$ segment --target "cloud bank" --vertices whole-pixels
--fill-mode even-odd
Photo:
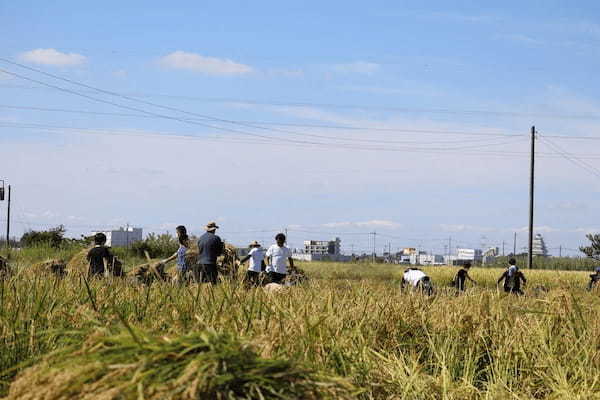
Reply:
[[[45,65],[66,67],[67,66],[76,66],[84,64],[87,62],[87,57],[76,53],[64,53],[52,48],[44,49],[40,48],[24,52],[17,57],[22,61],[36,64]]]
[[[192,71],[198,73],[215,76],[231,76],[248,74],[254,71],[251,66],[235,62],[231,60],[205,56],[198,54],[178,50],[167,55],[159,59],[159,64],[166,68]]]

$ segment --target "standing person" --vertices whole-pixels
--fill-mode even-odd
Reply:
[[[250,245],[251,250],[249,251],[248,255],[240,260],[240,264],[242,264],[248,260],[250,260],[249,266],[247,271],[245,281],[249,284],[255,286],[260,286],[260,274],[263,270],[265,265],[264,259],[265,255],[265,251],[257,241],[253,241]]]
[[[96,233],[94,237],[94,247],[87,253],[87,260],[89,264],[88,276],[95,277],[108,276],[109,272],[109,266],[113,259],[113,256],[108,247],[105,246],[107,239],[106,235],[103,233]]]
[[[186,253],[189,248],[189,238],[185,226],[180,225],[176,228],[176,232],[178,239],[180,245],[177,251],[170,257],[161,261],[165,264],[173,260],[176,260],[176,274],[174,278],[174,283],[183,283],[187,280],[187,276],[190,269],[186,262],[185,257]]]
[[[468,273],[472,265],[468,262],[463,265],[463,266],[457,273],[454,279],[454,284],[458,292],[462,292],[466,290],[466,279],[470,280],[474,285],[477,282],[471,278]]]
[[[215,231],[219,228],[215,222],[210,222],[205,226],[206,233],[201,236],[198,241],[198,252],[199,252],[197,265],[194,271],[195,280],[198,282],[209,282],[213,285],[217,283],[218,274],[217,265],[217,258],[224,252],[224,245],[220,237],[216,235]]]
[[[403,288],[407,285],[415,289],[418,289],[430,296],[433,292],[433,285],[430,278],[421,270],[417,268],[409,268],[405,270],[401,283],[401,288]]]
[[[266,271],[269,278],[270,282],[275,283],[282,284],[286,277],[287,273],[287,263],[289,262],[290,269],[294,269],[294,263],[291,256],[292,254],[291,250],[285,245],[286,237],[283,233],[279,233],[275,236],[276,244],[270,246],[266,253],[267,259],[267,264]]]

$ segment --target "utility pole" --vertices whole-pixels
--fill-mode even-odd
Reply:
[[[562,245],[560,245],[559,248],[559,257],[562,257]]]
[[[516,257],[516,244],[517,234],[515,231],[514,235],[513,244],[513,256]]]
[[[530,167],[530,179],[529,202],[529,227],[528,250],[528,268],[531,269],[533,265],[533,256],[532,252],[533,246],[533,230],[534,208],[534,192],[535,150],[535,141],[536,137],[535,126],[531,126],[531,144]]]
[[[503,239],[502,244],[502,256],[505,256],[505,242]]]
[[[10,257],[10,218],[11,198],[11,185],[8,185],[8,194],[7,215],[7,223],[6,238],[7,258],[8,260]]]
[[[373,236],[373,249],[372,262],[375,263],[376,259],[376,233],[375,231],[371,233]]]

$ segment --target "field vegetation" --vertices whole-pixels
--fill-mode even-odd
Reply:
[[[519,297],[498,291],[495,282],[503,269],[473,268],[470,275],[479,283],[458,297],[449,285],[457,267],[425,267],[436,285],[436,293],[432,298],[398,288],[403,267],[394,265],[315,263],[301,265],[311,279],[306,284],[275,293],[246,288],[234,281],[226,281],[214,288],[206,285],[175,286],[164,282],[138,286],[121,279],[87,281],[80,277],[57,278],[28,271],[28,265],[42,258],[69,258],[78,248],[46,249],[39,247],[16,256],[17,274],[0,281],[0,395],[11,398],[77,399],[82,398],[170,398],[174,399],[227,398],[498,399],[600,399],[600,292],[584,290],[589,278],[587,272],[524,270],[528,283],[525,296]],[[138,258],[126,258],[126,265],[136,264]]]

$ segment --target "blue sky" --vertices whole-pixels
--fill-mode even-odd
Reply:
[[[256,238],[266,243],[276,231],[288,228],[291,246],[305,239],[323,239],[338,234],[346,249],[365,250],[373,246],[369,232],[378,231],[377,248],[415,246],[442,253],[450,236],[454,246],[509,245],[516,230],[521,248],[527,235],[528,129],[535,124],[543,139],[539,141],[536,225],[552,248],[574,249],[584,241],[584,233],[600,230],[600,213],[594,201],[600,190],[598,141],[558,137],[600,136],[600,79],[600,6],[597,2],[507,1],[491,7],[480,2],[305,2],[294,4],[267,1],[203,3],[193,2],[23,2],[0,3],[0,59],[0,68],[28,79],[0,72],[0,175],[15,187],[15,233],[65,223],[71,235],[128,223],[154,231],[171,230],[180,223],[197,232],[207,220],[217,219],[226,239],[240,245]],[[28,67],[119,94],[115,97],[21,67]],[[569,161],[555,152],[559,149],[576,156]],[[55,85],[76,93],[66,93],[43,85]]]

